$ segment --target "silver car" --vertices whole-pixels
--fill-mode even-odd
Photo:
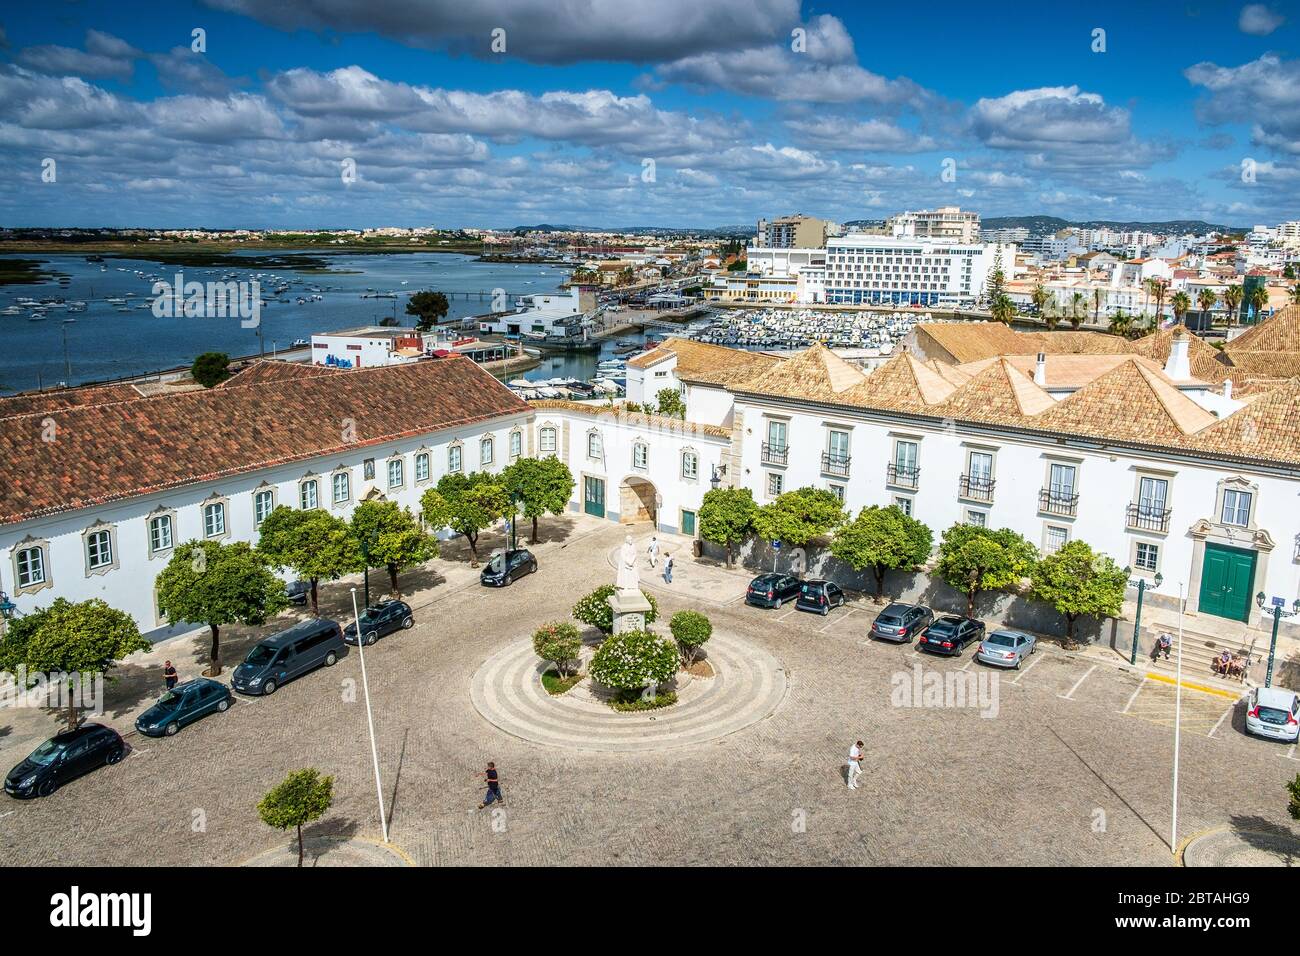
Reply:
[[[1023,659],[1036,652],[1036,638],[1032,635],[1012,630],[997,630],[988,635],[979,645],[975,658],[984,663],[1000,667],[1019,668]]]

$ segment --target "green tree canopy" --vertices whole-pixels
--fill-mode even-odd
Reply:
[[[657,415],[680,419],[686,419],[686,406],[681,394],[677,389],[669,387],[660,390],[656,393],[657,405]]]
[[[409,509],[403,508],[395,501],[383,500],[368,500],[358,505],[352,515],[351,530],[359,551],[369,558],[372,566],[379,565],[387,568],[393,593],[400,597],[398,574],[401,570],[431,559],[438,554],[437,538],[421,528]]]
[[[615,585],[608,584],[600,586],[577,601],[572,610],[573,617],[581,622],[597,628],[605,633],[611,633],[613,625],[613,612],[608,600],[616,591]],[[642,589],[641,594],[651,606],[645,615],[645,624],[652,624],[657,618],[658,607],[656,597]]]
[[[220,627],[227,624],[260,625],[288,605],[284,583],[271,572],[268,560],[244,541],[225,545],[218,542],[193,540],[177,546],[168,564],[157,577],[159,610],[174,624],[184,622],[208,624],[211,634],[209,677],[221,674],[220,647]]]
[[[754,520],[758,507],[754,502],[751,488],[714,488],[705,493],[698,515],[699,521],[699,532],[702,539],[722,545],[726,548],[727,565],[734,563],[734,550],[754,530]]]
[[[44,675],[48,680],[61,679],[66,682],[66,718],[68,730],[76,729],[80,721],[79,702],[95,676],[105,674],[132,652],[147,650],[150,646],[129,614],[111,607],[100,598],[74,603],[58,597],[49,608],[36,610],[10,622],[0,646],[0,672],[11,674],[24,690],[35,675]]]
[[[982,590],[994,590],[1012,586],[1030,573],[1037,556],[1037,549],[1024,538],[1010,529],[995,530],[967,524],[955,524],[943,533],[936,572],[948,585],[968,596],[967,616],[973,616],[975,596]]]
[[[564,513],[573,494],[576,482],[567,465],[554,456],[542,458],[521,458],[503,470],[501,480],[508,492],[518,496],[524,516],[531,519],[532,527],[531,543],[537,544],[538,520],[544,514],[560,515]]]
[[[675,613],[669,621],[670,630],[679,648],[684,662],[688,665],[693,664],[702,647],[712,636],[712,624],[708,617],[701,613],[693,610],[683,610]]]
[[[303,865],[303,849],[302,826],[324,816],[332,804],[333,792],[333,776],[321,778],[318,771],[312,767],[292,772],[279,784],[265,795],[256,807],[263,822],[272,827],[283,831],[291,827],[296,827],[298,840],[298,867]]]
[[[477,541],[481,532],[506,515],[510,509],[510,499],[501,477],[487,472],[473,472],[468,474],[454,473],[445,475],[434,488],[427,490],[421,498],[422,515],[427,525],[433,528],[449,528],[455,533],[464,536],[471,550],[471,567],[478,567]]]
[[[311,584],[311,610],[318,612],[318,581],[334,580],[358,567],[361,561],[357,543],[347,522],[320,509],[297,510],[278,505],[260,526],[257,548],[273,566],[292,570]]]
[[[845,516],[842,501],[830,490],[805,487],[782,494],[774,501],[757,509],[753,521],[755,529],[763,538],[798,547],[804,546],[814,539],[826,535],[843,523]]]
[[[1122,608],[1128,576],[1110,557],[1098,554],[1083,540],[1073,540],[1068,542],[1055,552],[1039,560],[1031,571],[1032,593],[1038,599],[1050,604],[1067,619],[1066,641],[1069,646],[1075,644],[1075,623],[1078,616],[1117,616]]]
[[[194,380],[205,388],[210,388],[231,377],[229,369],[229,357],[226,353],[214,352],[207,352],[196,357],[191,368],[191,375]]]
[[[581,636],[576,625],[567,621],[558,621],[542,625],[533,635],[533,647],[536,654],[544,660],[552,663],[561,678],[573,672],[573,666],[579,657],[582,646]]]
[[[444,293],[430,290],[421,290],[410,296],[405,308],[406,314],[417,317],[416,328],[420,332],[428,331],[447,315],[449,310],[449,303]]]
[[[933,547],[933,533],[929,527],[904,513],[896,505],[883,508],[874,505],[861,510],[855,519],[839,527],[830,544],[831,553],[858,572],[870,568],[876,580],[876,597],[882,597],[885,573],[891,569],[909,568],[925,563]]]

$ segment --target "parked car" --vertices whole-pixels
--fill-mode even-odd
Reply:
[[[181,727],[214,712],[225,712],[229,707],[232,696],[229,688],[220,682],[206,678],[197,678],[179,684],[167,691],[159,701],[138,717],[135,723],[136,730],[149,737],[171,736],[177,733]]]
[[[1036,652],[1036,637],[1013,630],[996,630],[982,640],[977,650],[976,656],[979,661],[996,666],[1018,668],[1025,657]]]
[[[899,643],[910,643],[912,639],[925,630],[935,620],[932,610],[925,606],[895,602],[890,604],[878,614],[869,631],[870,636],[879,639]]]
[[[797,599],[801,588],[801,582],[790,574],[768,573],[757,576],[749,584],[746,595],[746,604],[768,608],[779,608],[787,601]]]
[[[1245,726],[1247,733],[1275,740],[1295,743],[1300,735],[1300,699],[1295,692],[1281,688],[1258,687],[1252,690],[1248,698]]]
[[[818,579],[803,581],[796,602],[796,607],[801,610],[813,611],[826,616],[832,608],[844,606],[846,599],[844,593],[837,584]]]
[[[404,602],[396,600],[389,600],[369,607],[362,614],[359,621],[348,624],[344,629],[343,636],[345,643],[352,645],[357,643],[358,622],[366,645],[372,645],[379,638],[400,629],[409,629],[415,624],[410,606]]]
[[[507,587],[520,577],[538,571],[538,563],[534,555],[526,549],[499,552],[493,556],[483,568],[480,575],[481,585],[493,587]]]
[[[970,618],[951,615],[947,615],[936,620],[928,626],[918,639],[918,647],[933,653],[951,656],[959,655],[970,642],[982,640],[985,629],[983,622]]]
[[[346,649],[338,622],[322,618],[315,618],[298,624],[259,641],[232,674],[231,686],[242,694],[269,695],[286,682],[322,665],[332,666]]]
[[[302,580],[295,580],[286,584],[286,595],[289,601],[293,604],[305,606],[310,596],[311,590],[310,582]]]
[[[45,797],[50,795],[62,785],[105,764],[114,764],[122,760],[126,753],[125,742],[114,729],[95,723],[86,723],[74,730],[59,734],[45,741],[8,773],[5,780],[5,792],[16,798]]]

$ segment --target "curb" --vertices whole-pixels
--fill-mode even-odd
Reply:
[[[1181,686],[1189,689],[1223,698],[1234,702],[1244,697],[1245,693],[1239,694],[1213,687],[1184,680],[1180,682],[1175,678],[1153,672],[1148,672],[1144,675],[1147,679],[1173,686]]]

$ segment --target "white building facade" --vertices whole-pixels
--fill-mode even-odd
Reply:
[[[831,304],[880,304],[928,306],[974,306],[985,292],[988,278],[999,255],[1005,277],[1011,279],[1015,263],[1015,245],[962,244],[944,240],[905,238],[859,234],[850,235],[829,241],[827,247],[825,289],[826,301]]]

